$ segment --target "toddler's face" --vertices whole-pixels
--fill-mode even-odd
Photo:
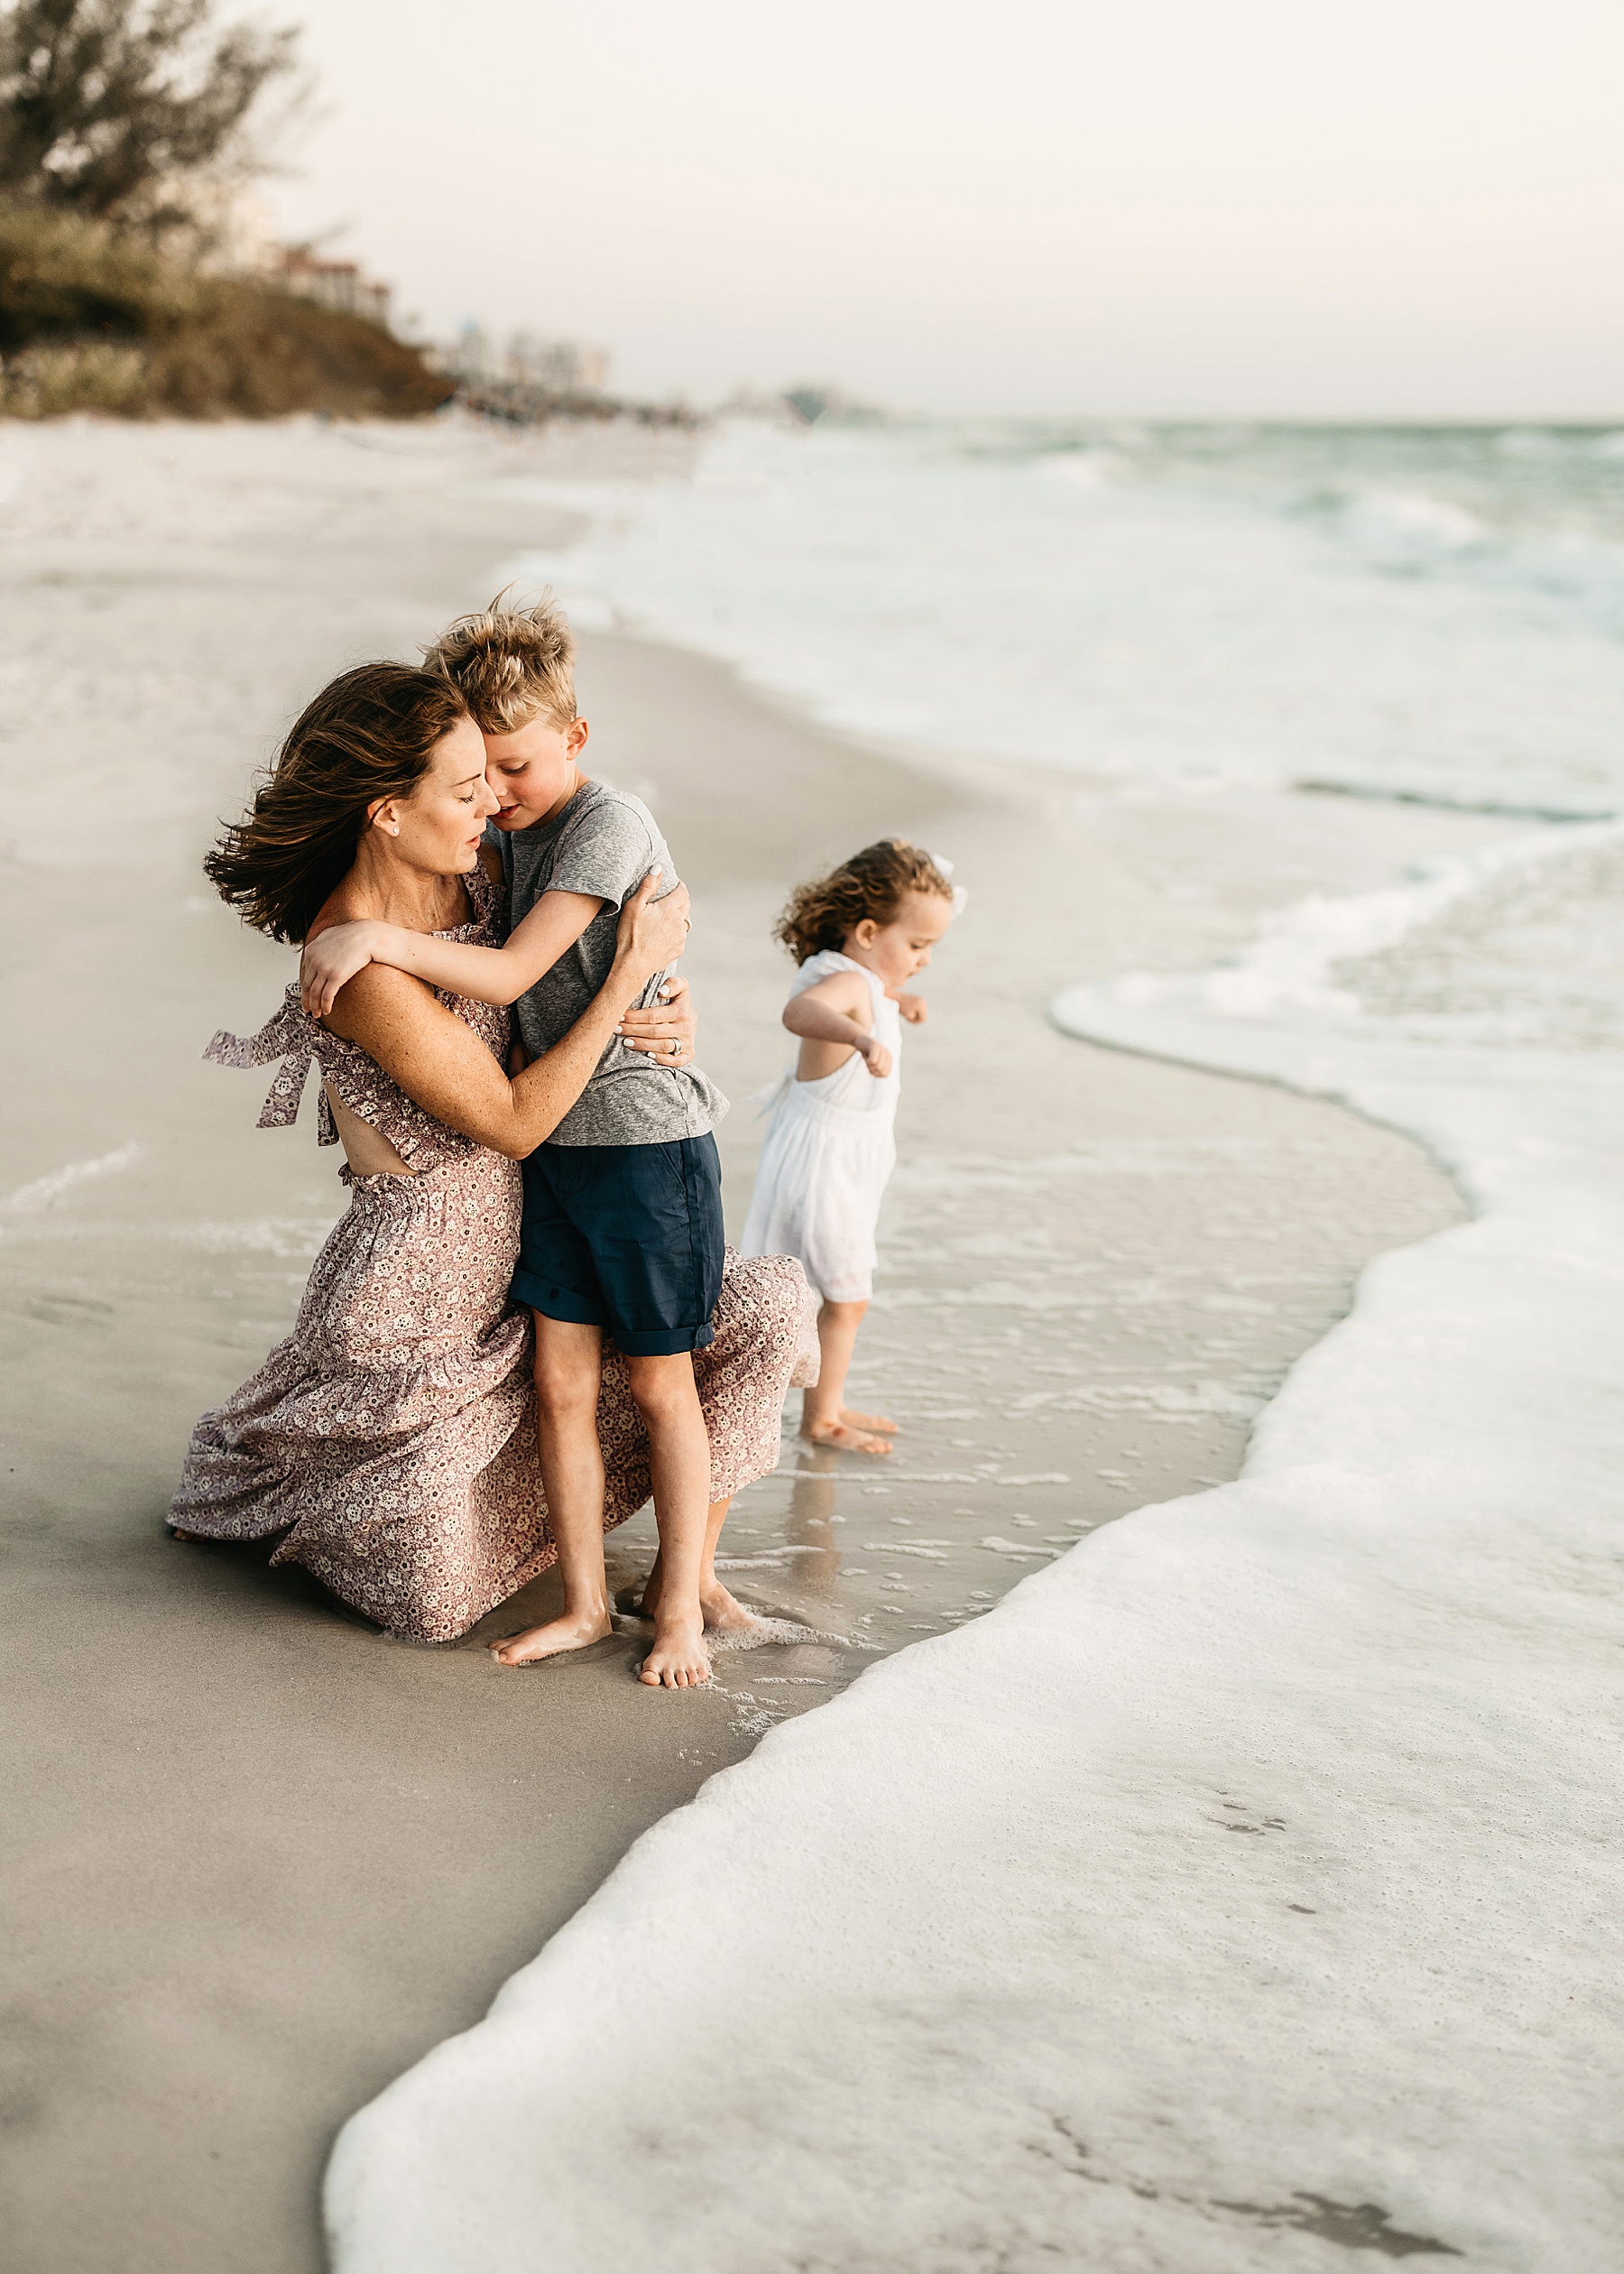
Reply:
[[[857,926],[844,951],[873,971],[890,988],[900,987],[929,964],[933,948],[946,931],[953,913],[951,901],[936,894],[909,892],[895,918],[882,927],[868,918]]]

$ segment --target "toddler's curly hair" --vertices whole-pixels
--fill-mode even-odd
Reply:
[[[897,837],[870,845],[820,879],[796,887],[772,933],[802,963],[823,950],[839,950],[860,922],[868,918],[882,926],[895,920],[909,892],[930,894],[952,901],[953,885],[928,853]]]

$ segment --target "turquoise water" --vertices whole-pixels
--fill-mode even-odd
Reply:
[[[595,511],[595,530],[583,549],[526,560],[525,574],[554,581],[584,623],[622,624],[727,658],[751,677],[854,731],[978,756],[1014,758],[1148,785],[1316,782],[1361,792],[1555,815],[1602,815],[1624,806],[1624,430],[1349,428],[985,421],[789,432],[740,421],[714,434],[692,482],[567,493]]]

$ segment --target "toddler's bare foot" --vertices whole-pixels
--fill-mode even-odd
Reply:
[[[676,1687],[705,1686],[712,1679],[712,1667],[705,1646],[702,1621],[691,1617],[660,1621],[655,1638],[641,1667],[639,1678],[645,1686]]]
[[[818,1420],[803,1423],[800,1434],[816,1444],[880,1456],[889,1456],[894,1449],[885,1437],[871,1433],[863,1428],[849,1427],[844,1418],[838,1420]]]
[[[867,1414],[843,1407],[840,1411],[840,1422],[846,1427],[866,1431],[877,1431],[891,1434],[897,1433],[898,1425],[890,1419],[882,1415]]]
[[[607,1613],[602,1611],[581,1614],[569,1614],[490,1644],[491,1653],[499,1664],[515,1668],[582,1649],[610,1635],[613,1631]]]

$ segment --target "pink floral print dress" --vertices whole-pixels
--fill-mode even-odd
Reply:
[[[364,1050],[308,1018],[293,984],[276,1015],[251,1040],[218,1033],[204,1055],[218,1064],[248,1068],[282,1061],[259,1120],[263,1128],[293,1123],[312,1061],[319,1067],[318,1142],[337,1142],[327,1088],[389,1141],[413,1174],[341,1175],[351,1202],[317,1258],[292,1332],[233,1397],[197,1423],[169,1518],[172,1527],[214,1539],[250,1540],[282,1534],[272,1560],[300,1562],[341,1598],[388,1631],[430,1642],[454,1640],[556,1559],[539,1473],[528,1315],[508,1304],[521,1204],[520,1167],[440,1123],[409,1098]],[[781,1406],[789,1386],[817,1379],[816,1307],[798,1262],[781,1256],[743,1261],[730,1251],[714,1340],[694,1361],[712,1448],[712,1500],[724,1499],[777,1465]],[[618,1354],[606,1349],[598,1419],[607,1475],[605,1528],[623,1522],[650,1497],[649,1445]],[[508,1043],[508,1012],[442,993],[438,998],[503,1059]],[[497,889],[479,869],[467,879],[475,920],[438,936],[491,945]]]

